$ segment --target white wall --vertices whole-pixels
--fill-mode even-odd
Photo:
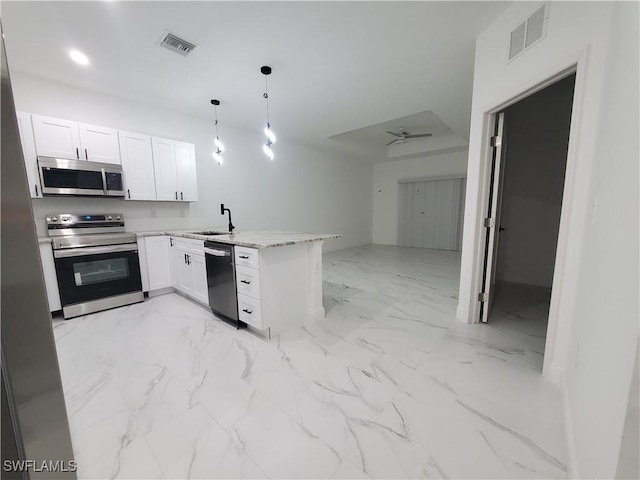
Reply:
[[[47,213],[116,210],[125,214],[128,229],[132,231],[198,227],[226,226],[226,220],[219,214],[219,204],[223,203],[232,209],[234,223],[238,230],[276,230],[343,234],[342,239],[325,241],[325,251],[371,243],[371,197],[372,165],[279,140],[274,147],[277,157],[272,163],[261,152],[262,132],[247,132],[225,127],[223,115],[219,115],[221,123],[220,135],[226,147],[224,165],[220,167],[210,158],[213,147],[212,122],[184,114],[93,92],[11,71],[17,110],[64,118],[195,143],[198,173],[199,201],[188,205],[165,202],[128,202],[120,199],[54,198],[37,199],[33,201],[35,219],[39,234],[45,234],[44,219]]]
[[[552,306],[556,313],[555,332],[550,327],[545,358],[545,372],[563,383],[568,437],[570,475],[591,478],[612,478],[615,474],[638,328],[638,3],[631,2],[551,2],[547,37],[511,63],[506,63],[506,47],[509,33],[539,6],[535,3],[518,2],[510,6],[478,39],[476,48],[465,222],[461,271],[459,319],[472,320],[475,314],[482,228],[480,222],[485,200],[480,194],[484,187],[484,130],[487,113],[580,60],[577,76],[562,224]]]
[[[422,180],[430,178],[440,178],[450,176],[465,176],[467,164],[467,150],[463,149],[458,151],[419,158],[386,162],[375,164],[373,171],[373,244],[398,245],[398,237],[399,203],[400,198],[398,182],[404,180]]]
[[[610,48],[598,125],[593,173],[588,202],[595,210],[589,217],[579,261],[580,267],[571,327],[568,358],[565,367],[567,398],[570,410],[578,470],[582,477],[599,478],[613,478],[616,470],[639,332],[639,214],[639,176],[640,152],[638,140],[639,125],[639,34],[640,17],[638,2],[620,2],[615,5]]]
[[[505,145],[506,151],[500,224],[505,229],[499,236],[496,278],[503,281],[547,287],[551,288],[553,275],[564,183],[574,80],[571,76],[521,101],[507,109],[505,117],[506,123]]]

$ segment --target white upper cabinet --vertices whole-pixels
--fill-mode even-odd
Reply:
[[[174,201],[179,199],[178,186],[178,181],[176,171],[176,162],[175,141],[157,137],[152,137],[153,161],[154,166],[157,200],[163,200]]]
[[[175,141],[175,155],[177,168],[178,190],[179,200],[186,201],[197,201],[198,197],[197,192],[197,174],[195,152],[195,148],[193,144],[183,142]]]
[[[37,161],[38,156],[89,161],[122,165],[126,200],[197,201],[197,178],[195,148],[193,144],[163,138],[155,137],[40,115],[18,112],[18,122],[32,198],[42,197]]]
[[[110,128],[85,124],[67,120],[37,115],[32,115],[32,119],[37,155],[60,158],[86,160],[105,163],[120,164],[120,156],[117,131]]]
[[[156,192],[151,137],[147,135],[143,135],[135,133],[119,131],[118,134],[123,172],[125,195],[125,200],[156,200]]]
[[[30,113],[16,112],[17,116],[18,126],[28,181],[30,194],[31,198],[42,198],[42,195],[37,164],[37,157]]]
[[[80,153],[81,159],[97,162],[116,164],[121,164],[117,130],[110,128],[80,123],[78,124],[81,148]]]
[[[37,156],[44,156],[69,159],[80,159],[80,140],[78,127],[78,123],[71,121],[38,115],[32,115],[32,120]]]
[[[158,200],[176,201],[197,201],[197,179],[195,155],[195,148],[193,144],[156,137],[152,137],[156,190]]]

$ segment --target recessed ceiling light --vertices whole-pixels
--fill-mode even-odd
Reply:
[[[75,62],[80,65],[85,66],[89,64],[89,60],[87,56],[83,53],[77,50],[71,50],[69,53],[70,58]]]

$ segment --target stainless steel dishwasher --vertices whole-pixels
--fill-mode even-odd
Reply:
[[[214,314],[225,320],[233,323],[239,328],[247,325],[239,320],[238,313],[236,283],[235,271],[234,250],[233,245],[210,241],[205,241],[204,248],[206,263],[207,278],[209,305]]]

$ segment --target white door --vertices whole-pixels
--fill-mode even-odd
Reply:
[[[83,159],[91,161],[114,164],[121,164],[119,147],[117,130],[104,127],[79,123],[79,130],[81,149],[80,155]]]
[[[19,132],[22,148],[29,188],[31,198],[41,198],[42,196],[38,169],[37,164],[37,157],[30,113],[16,112]]]
[[[156,195],[151,138],[150,136],[127,132],[119,131],[118,133],[123,171],[123,178],[126,200],[156,200]]]
[[[465,178],[423,181],[400,183],[400,196],[398,244],[402,246],[436,249],[460,250],[461,246],[465,183]]]
[[[170,259],[169,254],[169,238],[163,235],[161,236],[145,237],[145,244],[147,260],[147,266],[149,278],[149,290],[152,291],[172,286],[171,277]]]
[[[197,190],[197,174],[195,152],[195,148],[193,144],[175,141],[175,148],[176,160],[178,175],[178,190],[179,200],[186,201],[197,201],[198,197]]]
[[[480,318],[482,322],[487,323],[494,295],[495,273],[495,264],[497,259],[499,218],[504,160],[504,132],[505,124],[504,111],[496,115],[495,133],[492,140],[493,146],[492,175],[488,213],[483,226],[486,230],[485,259],[485,266],[482,291],[479,299],[482,303],[480,311]]]
[[[208,305],[208,293],[207,278],[205,257],[200,255],[190,255],[191,268],[193,276],[193,290],[192,294],[193,298],[204,304]]]
[[[157,137],[152,137],[153,160],[154,166],[156,190],[157,199],[160,200],[174,201],[179,199],[177,174],[176,167],[176,160],[175,141]]]
[[[80,140],[79,136],[78,123],[71,121],[38,115],[32,115],[32,121],[34,133],[37,156],[44,156],[68,159],[80,159]]]

